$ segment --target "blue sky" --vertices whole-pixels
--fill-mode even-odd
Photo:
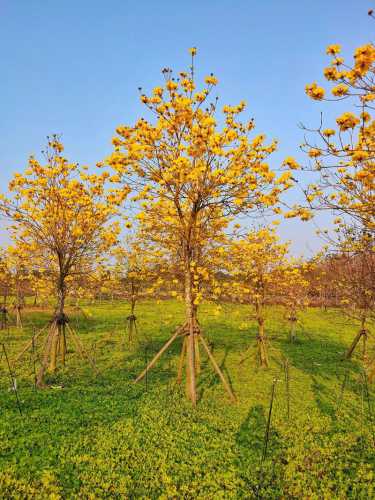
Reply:
[[[338,113],[334,104],[313,102],[305,96],[304,85],[314,80],[322,81],[322,70],[328,60],[324,48],[331,43],[342,43],[344,54],[350,55],[356,46],[371,41],[375,22],[366,15],[372,3],[360,0],[292,1],[230,0],[173,2],[168,0],[131,2],[124,0],[0,0],[0,100],[0,181],[2,192],[13,172],[24,168],[30,153],[38,154],[44,145],[46,134],[62,133],[68,159],[91,165],[104,158],[111,150],[110,141],[116,126],[123,123],[131,123],[144,112],[139,100],[137,88],[150,89],[161,82],[160,69],[166,66],[183,71],[189,64],[188,47],[198,46],[197,71],[200,76],[213,72],[219,79],[218,93],[221,103],[235,104],[243,98],[248,104],[248,115],[256,118],[257,130],[280,140],[279,150],[270,162],[277,168],[283,157],[290,154],[299,157],[298,148],[303,138],[298,122],[313,126],[318,123],[321,110],[328,122]],[[314,224],[288,221],[281,225],[282,238],[294,239],[294,252],[309,254],[321,244],[314,234]],[[330,218],[328,214],[317,221],[324,227]]]

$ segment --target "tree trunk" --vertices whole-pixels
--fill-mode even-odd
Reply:
[[[22,329],[23,325],[22,327],[21,310],[21,306],[18,302],[16,306],[16,327]]]
[[[17,278],[16,287],[16,327],[18,328],[22,328],[21,309],[22,311],[23,301],[20,286],[18,279]]]
[[[65,363],[65,329],[63,329],[65,315],[64,317],[65,295],[66,292],[64,279],[65,278],[61,277],[58,284],[57,295],[58,293],[58,301],[55,314],[54,323],[54,331],[52,335],[51,348],[51,354],[50,359],[49,370],[52,374],[56,371],[58,351],[59,340],[62,339],[62,357]]]
[[[136,307],[136,296],[134,284],[133,280],[131,280],[130,287],[130,314],[127,318],[128,338],[129,343],[132,343],[136,336],[137,331],[136,328],[135,305]]]
[[[365,316],[361,318],[361,328],[362,334],[363,348],[362,353],[363,357],[363,361],[366,362],[367,360],[367,332],[368,334],[366,327],[366,316]]]
[[[290,342],[293,343],[295,342],[296,338],[296,321],[295,319],[291,319],[290,322]]]
[[[57,361],[58,350],[59,334],[59,328],[55,321],[55,322],[53,326],[52,338],[51,343],[51,352],[50,357],[49,372],[53,373],[56,371]]]
[[[186,367],[187,377],[187,394],[194,407],[196,404],[197,399],[196,388],[196,375],[195,352],[195,326],[194,303],[192,285],[192,278],[190,266],[190,259],[185,255],[185,297],[186,319],[186,323],[188,328],[187,347],[187,363]]]

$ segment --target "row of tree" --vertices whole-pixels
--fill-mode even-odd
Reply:
[[[9,230],[24,267],[26,260],[32,283],[48,276],[56,293],[56,311],[46,344],[45,359],[53,357],[53,369],[61,338],[65,338],[65,302],[70,285],[75,290],[88,288],[88,280],[100,274],[102,282],[122,270],[125,261],[130,270],[132,304],[146,276],[152,293],[162,286],[184,300],[186,316],[184,323],[171,338],[168,345],[178,337],[183,337],[181,360],[186,364],[188,394],[192,402],[196,403],[196,378],[199,372],[199,344],[203,345],[217,372],[222,377],[199,326],[198,307],[203,299],[240,301],[253,304],[259,328],[258,338],[259,358],[262,365],[268,364],[264,324],[266,303],[276,298],[289,304],[291,322],[295,321],[297,308],[305,303],[309,280],[313,273],[311,264],[290,258],[288,244],[280,243],[271,224],[245,231],[236,222],[239,216],[280,216],[310,219],[316,210],[329,209],[337,212],[336,225],[335,258],[325,258],[320,266],[326,273],[334,264],[341,271],[350,265],[357,270],[365,260],[373,265],[374,221],[374,122],[371,117],[374,83],[375,46],[368,44],[356,50],[352,67],[339,57],[340,47],[334,44],[326,49],[333,59],[324,73],[327,80],[338,83],[332,90],[333,98],[358,100],[361,113],[347,112],[336,118],[336,128],[305,130],[316,139],[306,139],[304,147],[311,161],[304,168],[292,157],[286,158],[280,170],[271,169],[267,160],[277,147],[276,141],[266,142],[264,134],[254,134],[254,122],[239,119],[246,103],[218,108],[218,98],[213,96],[218,80],[213,74],[206,77],[202,88],[198,90],[195,74],[196,48],[190,49],[191,63],[189,69],[176,75],[169,69],[163,69],[164,83],[147,95],[140,89],[141,99],[151,119],[140,118],[133,126],[119,126],[113,139],[114,152],[94,170],[70,162],[64,157],[63,148],[58,136],[49,137],[43,163],[31,156],[27,169],[21,174],[15,174],[9,186],[9,192],[0,198],[0,211],[9,222]],[[287,192],[296,187],[298,170],[308,170],[318,180],[302,188],[306,202],[288,206]],[[314,83],[306,87],[307,94],[314,99],[323,100],[325,90]],[[370,297],[367,318],[373,312],[374,281],[360,287]],[[122,232],[135,233],[132,240],[122,248],[116,246]],[[130,202],[136,210],[134,220],[129,220]],[[100,272],[107,266],[112,267],[112,273]],[[364,301],[356,308],[363,311]]]

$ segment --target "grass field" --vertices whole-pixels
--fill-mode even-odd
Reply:
[[[201,307],[200,321],[217,359],[238,397],[238,404],[230,404],[221,384],[204,357],[199,386],[200,402],[194,411],[184,396],[184,386],[176,386],[175,381],[180,345],[177,341],[150,373],[147,380],[135,385],[133,380],[182,319],[182,304],[168,300],[162,303],[144,302],[137,307],[139,342],[136,346],[126,346],[125,321],[130,309],[126,303],[106,303],[84,306],[87,318],[78,310],[69,312],[71,323],[77,330],[85,346],[95,359],[101,375],[95,376],[89,364],[69,348],[67,367],[49,380],[54,388],[35,391],[33,385],[33,362],[29,352],[15,369],[23,416],[18,411],[10,384],[4,356],[0,356],[0,498],[40,499],[77,498],[330,498],[374,498],[374,468],[375,462],[371,386],[368,397],[359,362],[356,355],[351,362],[339,360],[357,330],[339,311],[311,309],[303,313],[296,344],[287,342],[288,325],[277,307],[270,309],[267,325],[270,342],[271,367],[267,370],[256,368],[254,347],[249,350],[250,357],[240,364],[241,355],[247,347],[255,345],[256,326],[245,306],[225,305],[220,316],[214,316],[214,307],[207,304]],[[26,326],[23,331],[13,329],[0,332],[12,360],[31,334],[46,323],[51,313],[47,311],[30,310],[25,313]],[[266,458],[262,460],[272,384],[275,379],[275,395]],[[283,361],[286,357],[289,363],[289,399]]]

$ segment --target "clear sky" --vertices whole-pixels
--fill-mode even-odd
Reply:
[[[356,46],[373,40],[374,22],[366,14],[372,2],[360,0],[199,0],[188,1],[64,0],[0,0],[0,184],[3,192],[13,172],[24,168],[29,154],[37,154],[44,147],[46,134],[61,133],[68,159],[86,164],[93,164],[102,159],[111,151],[110,140],[117,125],[131,123],[144,112],[136,90],[141,85],[146,91],[161,82],[160,69],[167,66],[181,71],[189,65],[188,47],[198,47],[197,71],[202,76],[213,71],[219,80],[218,94],[222,103],[234,104],[243,99],[248,102],[248,114],[255,117],[258,131],[280,140],[279,150],[271,162],[277,168],[285,155],[293,155],[302,160],[297,148],[304,138],[297,124],[317,125],[322,110],[328,122],[338,113],[335,105],[310,101],[303,92],[305,84],[315,80],[321,81],[322,70],[328,60],[324,48],[330,43],[342,43],[344,55],[350,55]],[[283,238],[293,238],[295,252],[308,254],[321,244],[314,234],[314,224],[287,220],[280,229]],[[328,223],[328,215],[318,220],[321,227]]]

